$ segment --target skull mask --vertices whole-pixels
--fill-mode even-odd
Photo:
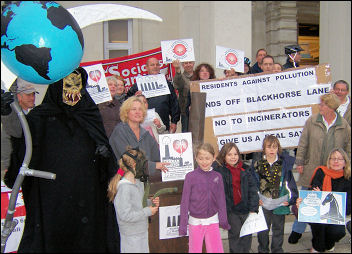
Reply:
[[[72,106],[76,105],[81,98],[82,96],[80,92],[82,88],[82,80],[81,73],[78,73],[74,72],[69,75],[63,79],[63,102],[68,105]]]

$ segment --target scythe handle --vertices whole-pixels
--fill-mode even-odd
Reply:
[[[28,169],[32,154],[32,140],[30,130],[26,119],[23,112],[18,104],[16,100],[10,104],[10,105],[17,114],[19,118],[23,131],[25,139],[26,150],[24,159],[21,167],[19,172],[17,176],[11,193],[7,212],[5,220],[3,229],[1,233],[1,253],[4,253],[7,241],[10,235],[15,227],[17,223],[13,223],[14,212],[15,214],[16,203],[19,191],[24,179],[26,175],[29,175],[49,179],[55,179],[56,175],[49,172],[38,171],[36,170]]]

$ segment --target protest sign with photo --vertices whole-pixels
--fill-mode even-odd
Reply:
[[[161,47],[154,49],[122,57],[110,59],[93,61],[89,62],[84,62],[79,65],[83,67],[98,64],[102,64],[104,71],[106,77],[113,75],[117,75],[123,77],[126,81],[126,85],[127,91],[136,81],[136,77],[142,75],[147,75],[146,64],[147,59],[153,57],[158,59],[160,64],[160,72],[165,75],[167,80],[172,80],[171,67],[169,64],[163,64],[162,58]]]
[[[159,207],[159,238],[160,240],[164,239],[168,239],[180,237],[179,233],[180,213],[180,205],[174,205],[172,206],[167,206]]]
[[[103,68],[101,64],[97,64],[95,65],[94,65],[83,67],[87,72],[88,73],[88,77],[87,84],[86,88],[89,94],[95,103],[98,104],[109,101],[113,100],[112,99],[106,79]]]
[[[194,170],[193,160],[192,137],[191,133],[187,132],[188,133],[183,133],[165,134],[159,135],[160,153],[161,162],[168,162],[171,164],[167,166],[168,170],[167,172],[162,172],[162,181],[164,182],[169,181],[184,180],[187,173]]]
[[[147,98],[155,97],[163,95],[170,94],[170,91],[164,74],[157,74],[157,75],[153,75],[139,76],[136,77],[137,87],[138,85],[138,90],[142,91],[142,94]]]
[[[225,79],[217,79],[202,81],[196,81],[191,83],[192,102],[190,115],[190,119],[198,117],[199,121],[191,126],[193,142],[208,142],[220,150],[223,145],[229,142],[235,142],[242,153],[261,151],[263,139],[270,134],[277,136],[283,148],[296,148],[305,123],[311,115],[319,112],[318,107],[320,96],[329,92],[331,83],[330,67],[327,63],[313,67],[303,67],[272,74],[260,73]],[[194,99],[198,98],[200,94],[205,94],[206,98],[204,103],[193,104]],[[194,128],[204,125],[204,129],[199,129],[193,134]],[[204,112],[204,120],[199,117],[200,111]],[[194,137],[204,137],[203,140],[198,140]]]
[[[216,46],[216,68],[227,70],[231,69],[232,68],[237,72],[245,73],[244,72],[244,51],[235,49],[228,48],[220,46]]]
[[[346,209],[346,192],[335,192],[319,191],[315,191],[299,190],[299,197],[303,199],[299,206],[298,213],[298,221],[303,222],[328,224],[345,225]]]
[[[173,60],[180,60],[180,62],[192,61],[196,61],[195,60],[193,45],[193,39],[180,39],[178,40],[161,41],[162,56],[163,62],[164,64],[168,63],[172,63]]]

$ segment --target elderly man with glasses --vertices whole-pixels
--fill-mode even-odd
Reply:
[[[332,89],[331,92],[336,94],[338,97],[341,103],[339,107],[338,106],[337,111],[348,123],[351,127],[351,104],[349,94],[349,85],[346,81],[342,80],[337,80],[334,84]]]

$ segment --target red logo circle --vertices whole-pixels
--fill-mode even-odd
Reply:
[[[228,53],[226,56],[226,61],[232,65],[236,64],[238,60],[237,61],[237,56],[233,53]]]
[[[173,51],[176,55],[181,56],[185,54],[187,50],[185,46],[182,44],[178,44],[174,47]]]

